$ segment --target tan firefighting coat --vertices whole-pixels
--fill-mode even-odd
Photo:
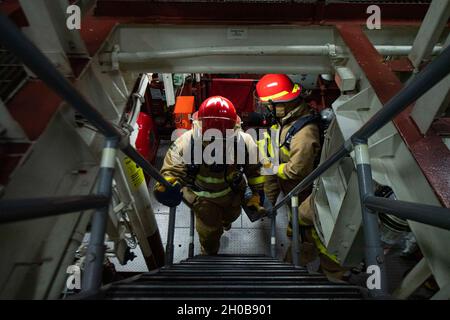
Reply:
[[[244,143],[248,153],[249,163],[243,164],[243,169],[246,179],[242,179],[237,188],[229,186],[239,167],[235,164],[227,164],[225,172],[212,172],[210,167],[202,163],[199,167],[198,173],[193,177],[188,174],[188,168],[186,163],[191,163],[191,139],[193,134],[192,130],[186,132],[173,142],[166,155],[161,170],[161,174],[166,177],[174,177],[183,186],[182,190],[185,201],[194,211],[196,218],[196,228],[199,235],[203,253],[215,255],[218,251],[224,226],[228,226],[239,217],[244,199],[244,191],[247,185],[255,192],[263,189],[265,177],[260,175],[260,167],[258,149],[251,136],[240,130],[236,133]],[[243,148],[237,147],[238,152],[243,152]],[[233,156],[236,164],[237,156]]]
[[[264,187],[265,194],[272,203],[276,202],[277,198],[281,190],[285,195],[290,191],[309,174],[313,171],[315,162],[320,154],[320,134],[318,126],[314,123],[310,123],[304,127],[292,137],[289,151],[284,147],[279,150],[280,165],[276,169],[276,175],[266,176],[266,181]],[[301,251],[301,264],[304,265],[314,260],[315,257],[319,257],[321,270],[330,278],[341,278],[347,269],[340,266],[335,256],[329,253],[321,242],[314,227],[313,199],[310,195],[311,187],[299,194],[299,200],[301,204],[299,208],[299,224],[306,226],[306,237],[300,245]],[[270,135],[266,135],[264,140],[257,141],[261,152],[266,156],[273,157],[273,152],[267,147],[270,143],[273,149],[275,144],[282,145],[285,140],[288,131],[296,121],[300,118],[311,114],[311,109],[305,104],[303,104],[294,109],[281,119],[282,128],[276,141],[271,140]],[[291,251],[289,247],[285,260],[291,262]],[[279,130],[279,125],[276,125],[271,128]],[[288,206],[290,216],[290,207]]]
[[[278,152],[280,165],[274,167],[275,170],[274,175],[266,176],[266,182],[264,188],[265,194],[272,203],[276,202],[277,198],[281,190],[285,195],[290,191],[314,169],[314,164],[320,153],[320,134],[319,129],[316,123],[310,123],[305,126],[292,137],[289,150],[285,147],[280,148]],[[311,109],[305,102],[298,107],[289,112],[286,116],[281,119],[281,131],[278,135],[278,139],[273,141],[268,133],[263,140],[258,141],[260,152],[269,157],[273,157],[275,153],[270,150],[282,145],[285,140],[288,131],[299,118],[306,116],[311,115]],[[309,195],[310,190],[307,190],[298,195],[301,202]],[[270,129],[280,130],[280,125],[275,125]]]

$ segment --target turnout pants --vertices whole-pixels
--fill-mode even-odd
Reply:
[[[210,255],[214,255],[218,253],[220,246],[220,239],[224,231],[224,227],[231,225],[241,214],[241,203],[242,195],[238,194],[234,192],[230,192],[228,195],[218,198],[211,199],[202,197],[195,197],[192,203],[192,208],[196,218],[196,229],[198,233],[201,246],[202,254]]]

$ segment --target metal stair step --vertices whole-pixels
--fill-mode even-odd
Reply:
[[[205,261],[209,260],[210,262],[211,260],[218,261],[216,260],[225,261],[247,261],[251,260],[260,261],[276,261],[281,262],[281,260],[270,257],[262,256],[247,256],[249,257],[243,256],[209,256],[199,255],[188,259],[186,260],[195,261]]]
[[[247,262],[252,263],[250,262],[261,263],[267,262],[272,263],[283,263],[282,261],[275,259],[245,259],[235,258],[231,259],[227,258],[224,259],[220,258],[213,259],[197,258],[190,258],[192,259],[182,260],[182,262],[225,262],[229,263],[236,262]]]
[[[130,285],[110,289],[107,293],[107,297],[122,298],[128,297],[137,298],[195,298],[199,299],[212,298],[230,298],[234,299],[245,298],[268,298],[272,299],[277,298],[330,299],[336,299],[361,298],[361,293],[359,288],[346,286],[310,285],[282,287],[272,286],[198,286],[170,286],[164,285],[159,287],[155,286],[143,287]]]
[[[295,300],[314,299],[362,299],[362,293],[361,288],[343,283],[332,283],[323,274],[311,274],[303,267],[297,267],[279,260],[264,256],[248,256],[223,255],[219,256],[198,256],[184,260],[177,264],[163,267],[159,270],[147,273],[128,281],[127,280],[110,285],[104,292],[106,299],[141,299],[156,300],[185,299],[196,300],[219,299],[227,300],[270,299],[291,299]]]
[[[243,255],[235,254],[218,254],[216,255],[198,255],[194,256],[194,258],[199,257],[218,258],[235,258],[235,257],[247,259],[245,258],[270,258],[272,257],[262,254],[247,254]]]
[[[310,285],[300,284],[278,285],[266,284],[267,283],[260,284],[256,283],[244,285],[244,284],[233,285],[229,284],[206,284],[202,283],[196,284],[197,283],[179,284],[138,284],[140,285],[134,284],[122,284],[111,288],[111,291],[125,291],[130,290],[135,293],[148,291],[153,292],[158,290],[165,291],[163,290],[190,291],[202,290],[203,295],[209,291],[214,291],[223,290],[227,292],[230,290],[234,291],[253,292],[264,292],[268,291],[273,292],[296,293],[302,291],[308,291],[312,292],[316,291],[343,292],[341,291],[352,292],[360,292],[359,288],[346,285],[331,284],[314,284]]]
[[[237,270],[221,269],[214,269],[205,271],[205,270],[192,269],[180,270],[166,269],[159,272],[160,275],[171,275],[178,274],[179,276],[184,275],[210,275],[210,276],[222,274],[234,275],[243,276],[260,275],[264,276],[269,275],[273,276],[284,275],[290,275],[297,276],[308,274],[306,270],[295,270],[297,271],[289,270],[272,270],[269,272],[266,270],[251,270],[253,271],[245,270],[241,270],[235,271]]]
[[[252,280],[246,280],[240,279],[236,280],[224,279],[198,279],[194,280],[190,279],[149,279],[145,281],[137,281],[133,283],[133,285],[140,286],[153,286],[174,285],[172,284],[187,286],[189,285],[194,287],[200,285],[223,286],[223,285],[232,286],[237,286],[241,285],[248,286],[257,286],[261,285],[274,286],[303,285],[329,284],[329,282],[326,278],[324,279],[317,279],[305,278],[303,279],[292,279],[288,280],[268,279],[263,280],[258,278],[258,281]],[[120,287],[124,284],[117,284],[118,287]]]
[[[290,264],[281,262],[269,261],[181,261],[180,264],[183,265],[194,265],[192,266],[200,265],[198,266],[207,265],[225,265],[223,266],[232,265],[250,265],[259,266],[263,265],[272,266],[276,265],[281,266],[287,266],[292,264]]]
[[[168,267],[164,267],[160,270],[183,270],[187,269],[206,270],[226,269],[233,270],[291,270],[296,270],[295,266],[289,265],[253,265],[249,264],[237,265],[228,265],[214,264],[196,265],[182,264],[179,264]]]
[[[299,275],[286,275],[288,274],[276,275],[269,274],[263,275],[253,275],[249,274],[243,275],[230,274],[220,275],[215,274],[213,275],[198,275],[192,274],[184,275],[172,274],[168,275],[160,274],[154,275],[144,275],[137,279],[136,282],[152,281],[156,280],[167,281],[232,281],[256,281],[260,282],[267,281],[324,281],[328,282],[329,281],[325,276],[321,275],[307,275],[303,274]]]

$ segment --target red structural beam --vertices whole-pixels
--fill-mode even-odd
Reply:
[[[219,23],[223,22],[256,23],[272,23],[333,24],[339,21],[353,22],[360,24],[366,21],[369,16],[367,12],[368,3],[328,3],[321,1],[314,3],[302,3],[292,2],[288,3],[240,2],[161,2],[137,0],[97,0],[95,16],[134,17],[149,17],[155,22],[187,22],[191,21],[200,22],[212,22]],[[401,3],[384,3],[379,5],[382,13],[383,24],[417,24],[421,22],[430,4],[424,3],[405,4]]]
[[[410,116],[412,106],[410,106],[394,119],[393,122],[404,141],[442,204],[446,207],[450,207],[450,151],[444,143],[437,129],[432,127],[424,138],[420,132],[414,121]],[[386,104],[394,95],[402,89],[403,85],[392,70],[384,63],[382,58],[367,37],[360,26],[354,25],[341,24],[337,25],[337,29],[365,74],[382,104]]]

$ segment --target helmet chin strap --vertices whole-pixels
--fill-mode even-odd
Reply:
[[[276,113],[276,108],[275,104],[272,99],[269,99],[268,101],[268,105],[266,106],[268,110],[269,110],[271,114],[273,119],[274,119],[277,124],[281,126],[281,122],[279,118]]]

